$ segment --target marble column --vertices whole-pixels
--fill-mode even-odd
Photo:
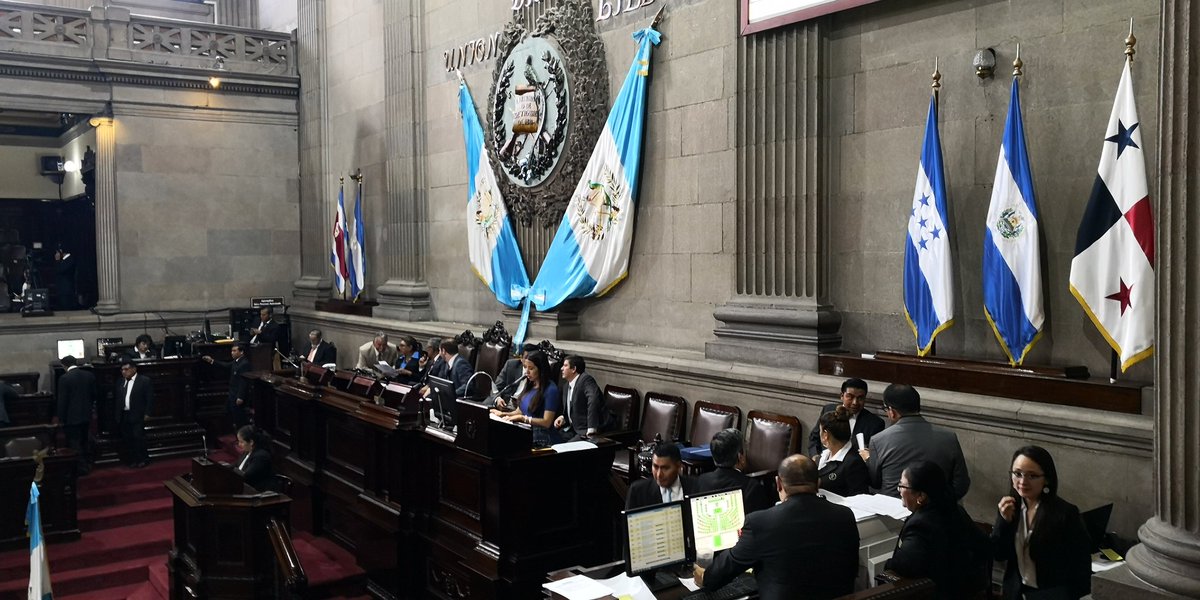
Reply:
[[[325,15],[326,0],[300,0],[298,10],[297,49],[297,64],[302,84],[299,102],[300,219],[301,223],[301,277],[294,284],[293,295],[297,300],[309,304],[328,297],[333,286],[330,262],[332,221],[336,199],[336,185],[326,171],[328,163],[328,149],[325,143],[328,138],[327,91]]]
[[[96,129],[97,140],[95,174],[95,211],[98,293],[97,312],[106,315],[117,314],[120,309],[120,289],[116,181],[116,135],[113,118],[109,116],[98,116],[90,119],[89,124]]]
[[[1163,0],[1162,5],[1161,72],[1135,62],[1135,76],[1142,86],[1160,81],[1157,246],[1158,261],[1156,275],[1158,282],[1156,348],[1155,515],[1139,528],[1139,543],[1127,553],[1127,565],[1093,577],[1093,597],[1099,599],[1136,598],[1200,598],[1200,378],[1195,363],[1200,341],[1193,333],[1200,313],[1200,210],[1195,203],[1200,194],[1200,154],[1194,152],[1195,140],[1200,139],[1200,115],[1189,112],[1200,92],[1199,58],[1193,55],[1195,24],[1200,22],[1200,0]]]
[[[825,186],[828,180],[823,121],[827,112],[821,78],[825,56],[825,26],[820,19],[738,39],[737,162],[737,224],[736,297],[714,311],[714,317],[722,323],[714,332],[717,340],[706,345],[706,357],[723,360],[741,360],[754,355],[757,361],[776,366],[815,370],[818,351],[840,347],[840,315],[828,303],[828,260]]]
[[[424,77],[423,0],[412,0],[405,2],[384,2],[386,139],[387,153],[386,222],[383,231],[385,249],[378,264],[387,280],[376,289],[379,304],[374,311],[375,316],[412,321],[433,319],[434,314],[429,287],[425,279],[425,264],[427,249],[427,229],[424,122]]]

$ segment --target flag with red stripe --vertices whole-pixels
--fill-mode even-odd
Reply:
[[[330,258],[334,273],[334,285],[340,293],[344,293],[349,275],[349,267],[346,255],[346,243],[348,238],[344,205],[344,187],[339,189],[338,201],[336,209],[334,225],[332,235],[332,246]]]
[[[1128,60],[1123,70],[1105,137],[1097,176],[1079,230],[1070,272],[1070,290],[1109,344],[1118,355],[1123,371],[1153,353],[1156,303],[1154,266],[1155,238],[1151,202],[1148,192],[1140,124],[1136,110]]]

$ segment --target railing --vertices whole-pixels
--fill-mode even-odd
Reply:
[[[299,599],[305,597],[308,583],[306,575],[297,555],[289,534],[285,526],[275,519],[271,519],[267,526],[268,535],[273,548],[279,575],[277,588],[281,592],[278,596],[284,598]]]
[[[296,76],[295,43],[291,35],[234,27],[131,15],[128,9],[117,7],[95,7],[88,11],[0,0],[0,50],[36,55],[114,60],[210,70],[218,68],[237,73]]]

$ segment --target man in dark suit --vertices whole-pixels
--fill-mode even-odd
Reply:
[[[135,340],[134,346],[127,352],[126,356],[131,359],[137,361],[152,360],[158,358],[158,352],[154,347],[154,343],[152,337],[147,334],[140,334]]]
[[[957,437],[953,431],[933,426],[920,415],[920,395],[913,387],[902,384],[891,384],[884,392],[884,410],[893,425],[875,436],[868,447],[859,451],[868,468],[872,487],[889,496],[900,497],[897,485],[904,469],[911,463],[922,460],[937,464],[947,476],[957,499],[963,498],[969,490],[970,480],[963,453]]]
[[[76,285],[77,263],[76,258],[63,246],[59,246],[54,255],[56,261],[55,278],[55,293],[56,297],[55,308],[62,310],[73,310],[78,308],[76,293]]]
[[[737,428],[728,428],[717,433],[711,440],[710,448],[716,469],[703,474],[699,478],[698,491],[702,493],[732,489],[742,489],[744,513],[749,513],[768,508],[775,503],[766,490],[758,481],[747,476],[740,471],[746,464],[742,434]]]
[[[259,310],[260,322],[256,327],[250,329],[251,338],[250,343],[255,344],[266,344],[274,347],[279,340],[280,336],[280,325],[273,321],[273,309],[268,307],[264,307]]]
[[[693,478],[682,474],[682,462],[679,446],[669,443],[663,443],[656,446],[652,458],[652,478],[637,480],[630,486],[626,501],[626,510],[634,509],[672,501],[681,501],[687,495],[695,493],[700,489]]]
[[[718,553],[709,569],[695,568],[696,582],[708,591],[716,590],[752,567],[757,581],[759,598],[766,600],[827,599],[852,593],[858,570],[859,536],[853,513],[849,508],[833,504],[816,495],[818,485],[816,465],[806,456],[793,455],[784,459],[779,467],[775,485],[782,503],[771,508],[748,515],[736,545],[727,551]]]
[[[246,357],[247,347],[240,343],[232,346],[230,350],[232,361],[218,361],[207,355],[202,357],[206,362],[230,370],[230,376],[227,400],[227,412],[230,416],[235,432],[250,422],[246,411],[249,385],[242,375],[250,371],[249,361]]]
[[[76,357],[68,355],[62,358],[61,363],[67,370],[58,380],[56,386],[57,403],[55,421],[62,426],[68,446],[77,453],[80,475],[87,474],[90,470],[88,433],[96,398],[96,378],[90,370],[79,368]]]
[[[323,332],[319,329],[314,329],[309,332],[310,348],[304,354],[304,360],[312,363],[316,365],[322,365],[336,363],[337,349],[331,344],[323,340]]]
[[[569,355],[564,358],[561,370],[562,379],[566,384],[566,392],[564,398],[565,414],[557,417],[554,424],[556,428],[562,429],[562,436],[564,440],[582,439],[594,436],[612,428],[615,418],[607,408],[604,395],[594,377],[589,373],[585,372],[586,364],[582,357],[575,355]]]
[[[863,434],[865,444],[869,447],[873,436],[885,429],[886,425],[883,419],[865,408],[865,401],[868,391],[867,383],[860,378],[851,378],[844,381],[841,386],[840,405],[846,408],[850,415],[851,435],[851,451],[858,451],[857,434]],[[820,441],[818,428],[814,426],[810,434],[808,455],[815,461],[819,460],[823,447]],[[821,415],[834,411],[840,404],[830,403],[822,408]]]
[[[121,408],[121,424],[122,434],[127,450],[127,462],[131,467],[142,468],[148,464],[148,455],[146,449],[144,424],[152,401],[153,391],[153,384],[147,376],[138,376],[136,364],[132,360],[124,359],[121,365],[121,373],[124,379],[116,390],[117,403]]]
[[[510,390],[505,390],[519,380],[524,374],[523,360],[530,353],[538,349],[536,344],[525,343],[522,346],[521,356],[509,359],[504,365],[495,381],[497,391],[506,392],[502,395],[519,397],[523,391],[523,382],[521,387],[515,387]]]

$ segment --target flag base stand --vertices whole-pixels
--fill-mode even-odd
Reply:
[[[317,311],[357,316],[370,317],[373,315],[373,308],[378,305],[378,302],[372,301],[367,301],[353,302],[348,300],[338,299],[320,299],[315,301],[314,307]]]

